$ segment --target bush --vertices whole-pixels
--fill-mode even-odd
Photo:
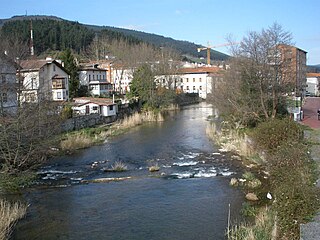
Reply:
[[[296,123],[290,119],[287,118],[283,119],[275,119],[259,124],[255,130],[251,134],[256,149],[265,151],[270,152],[274,151],[282,145],[288,142],[296,142],[300,141],[303,137],[303,131],[301,126]]]
[[[36,178],[36,174],[32,172],[19,172],[21,173],[12,174],[4,173],[0,174],[0,191],[3,190],[5,190],[11,192],[15,192],[22,188],[31,186],[31,185],[34,181]]]
[[[70,105],[66,105],[66,107],[65,105],[62,111],[61,110],[61,115],[62,119],[68,119],[73,117],[73,111],[71,106]]]
[[[284,238],[293,239],[298,239],[299,233],[299,228],[300,224],[311,218],[319,207],[319,192],[314,185],[315,179],[315,175],[313,171],[312,161],[309,158],[307,152],[307,147],[301,143],[287,143],[270,157],[269,163],[271,183],[276,200],[274,206],[278,214],[280,232]]]
[[[252,217],[256,216],[257,212],[257,208],[256,207],[251,205],[250,203],[244,202],[242,205],[242,207],[240,211],[240,213],[244,216],[248,217]]]

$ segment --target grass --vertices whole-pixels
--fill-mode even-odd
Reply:
[[[96,142],[94,138],[91,137],[80,133],[81,134],[76,134],[68,135],[66,139],[61,141],[60,146],[63,151],[72,151],[92,146],[95,142]]]
[[[4,200],[0,200],[0,240],[10,239],[9,238],[13,228],[17,221],[25,216],[27,210],[27,206],[26,205],[19,202],[13,203]]]
[[[122,162],[121,161],[117,161],[111,166],[112,167],[108,169],[104,169],[105,172],[123,172],[128,170],[127,166]]]
[[[268,208],[261,208],[257,214],[256,215],[255,222],[253,225],[245,224],[245,223],[238,225],[233,226],[227,233],[228,240],[271,240],[276,239],[277,235],[277,222],[273,212]]]

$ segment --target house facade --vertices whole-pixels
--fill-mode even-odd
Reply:
[[[307,73],[307,78],[306,91],[306,95],[309,96],[320,96],[320,73]]]
[[[0,116],[2,116],[8,114],[15,114],[17,110],[18,106],[17,96],[18,86],[16,77],[17,65],[13,62],[8,59],[6,55],[2,54],[0,56]]]
[[[21,94],[20,98],[21,102],[36,102],[45,100],[52,101],[68,101],[69,97],[69,77],[63,67],[58,61],[50,59],[44,60],[25,60],[20,62],[21,69],[18,72],[19,77],[23,78],[22,83]]]
[[[134,69],[125,69],[120,67],[116,67],[116,66],[111,68],[112,73],[111,75],[112,81],[114,84],[114,90],[119,93],[121,94],[125,94],[128,92],[130,92],[130,83],[132,82]]]
[[[107,73],[106,69],[100,68],[99,69],[97,64],[92,64],[94,65],[81,67],[79,74],[80,85],[83,86],[87,87],[90,92],[91,96],[106,96],[113,92],[113,85],[109,82],[107,82]]]
[[[98,114],[105,117],[113,116],[117,116],[116,115],[118,111],[118,107],[116,103],[113,103],[112,99],[104,98],[98,98],[82,97],[80,98],[74,98],[75,105],[72,108],[75,114],[78,115],[83,115]]]
[[[195,68],[183,68],[179,69],[179,78],[177,78],[176,88],[182,92],[189,93],[198,93],[200,98],[205,99],[208,97],[208,94],[212,94],[217,78],[222,78],[222,69],[218,67],[197,67]]]

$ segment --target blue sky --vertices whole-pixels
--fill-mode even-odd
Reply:
[[[193,0],[79,0],[49,1],[37,0],[0,0],[1,7],[0,18],[9,18],[15,15],[53,15],[66,19],[88,24],[123,27],[161,35],[179,40],[185,40],[204,45],[217,45],[225,43],[227,35],[232,35],[235,40],[239,40],[251,30],[259,31],[270,26],[275,22],[279,23],[286,30],[292,33],[294,42],[296,46],[308,52],[307,59],[307,64],[320,64],[320,23],[319,18],[320,0]],[[228,53],[226,48],[217,48],[218,51]]]

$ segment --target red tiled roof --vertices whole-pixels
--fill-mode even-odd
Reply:
[[[179,69],[179,72],[182,73],[218,73],[223,70],[218,67],[198,67],[196,68],[183,68]]]
[[[64,70],[64,69],[60,63],[55,60],[51,60],[37,59],[33,60],[32,59],[28,60],[21,60],[19,63],[19,64],[22,68],[22,72],[24,70],[37,70],[37,71],[42,67],[47,64],[54,63],[62,69]]]
[[[307,77],[320,77],[320,73],[307,73]]]
[[[101,98],[85,97],[81,97],[77,98],[72,99],[77,103],[95,103],[100,105],[107,104],[113,104],[113,100],[109,98]]]

